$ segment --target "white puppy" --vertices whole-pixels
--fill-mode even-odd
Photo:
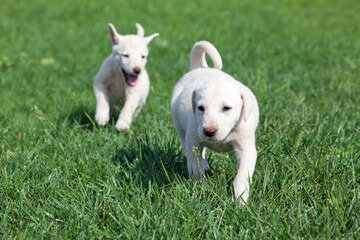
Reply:
[[[145,68],[148,52],[148,45],[154,37],[159,36],[158,32],[148,37],[144,37],[144,30],[140,24],[136,24],[137,30],[137,35],[119,35],[111,23],[108,25],[112,46],[112,54],[104,60],[101,67],[94,80],[93,86],[96,99],[96,109],[95,120],[99,126],[105,125],[109,120],[110,110],[113,114],[118,106],[123,106],[115,126],[118,131],[129,130],[133,115],[137,114],[146,100],[149,90],[149,78]]]
[[[229,75],[221,71],[222,65],[221,57],[215,47],[207,41],[196,42],[191,51],[190,68],[191,71],[184,75],[177,84],[172,94],[171,104],[172,116],[175,127],[180,138],[182,147],[186,155],[189,178],[193,176],[196,181],[202,179],[201,169],[205,172],[209,170],[209,166],[205,157],[205,148],[209,148],[215,151],[220,152],[235,151],[237,160],[237,174],[234,181],[235,198],[241,197],[240,203],[244,204],[249,196],[249,188],[254,170],[257,156],[255,144],[255,132],[258,124],[259,114],[258,104],[254,95],[247,87],[234,79]],[[209,55],[214,64],[214,68],[208,68],[205,57],[205,52]]]

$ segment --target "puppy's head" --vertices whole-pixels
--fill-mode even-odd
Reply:
[[[147,37],[144,37],[144,30],[140,24],[135,24],[138,30],[137,35],[119,35],[114,27],[110,22],[109,26],[109,33],[112,44],[112,52],[113,58],[115,62],[115,66],[119,68],[119,71],[123,73],[125,78],[126,83],[130,86],[135,86],[138,81],[138,76],[144,71],[147,60],[148,50],[148,45],[151,41],[151,40],[160,34],[156,33]]]
[[[199,87],[192,92],[192,108],[197,122],[198,130],[198,135],[201,140],[208,141],[221,141],[225,139],[236,125],[243,115],[246,122],[249,113],[247,112],[246,95],[241,90],[239,84],[234,84],[234,81],[225,81],[228,79],[213,79],[213,81],[209,81],[206,85]]]

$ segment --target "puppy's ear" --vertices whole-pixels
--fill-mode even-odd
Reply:
[[[109,34],[111,39],[112,45],[114,45],[118,44],[120,40],[120,36],[117,32],[114,26],[110,23],[108,24]]]
[[[138,23],[136,23],[137,31],[137,35],[140,37],[144,37],[144,30],[142,26]]]
[[[250,94],[245,90],[243,91],[241,91],[241,98],[243,102],[242,111],[244,117],[244,121],[247,121],[249,118],[252,112],[253,108],[254,101],[253,100],[251,94]]]
[[[196,91],[195,89],[192,93],[192,107],[193,113],[195,116],[196,106],[195,100],[196,96]]]
[[[152,39],[160,35],[157,33],[154,34],[144,38],[144,42],[145,41],[147,45],[152,41]]]

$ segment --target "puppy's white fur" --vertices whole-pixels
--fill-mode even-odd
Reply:
[[[137,30],[137,35],[119,35],[111,22],[108,26],[112,45],[112,54],[104,60],[101,67],[94,80],[93,86],[96,99],[96,109],[95,120],[99,126],[105,125],[109,120],[110,111],[115,112],[117,106],[123,106],[115,126],[118,131],[128,130],[132,121],[133,116],[137,114],[146,100],[149,90],[149,78],[145,68],[148,52],[148,45],[154,37],[160,36],[156,33],[144,38],[144,29],[140,24],[136,24]]]
[[[235,151],[237,160],[237,174],[234,181],[235,198],[241,197],[240,202],[243,203],[247,201],[249,194],[249,188],[256,163],[257,153],[255,145],[255,132],[258,124],[259,114],[258,104],[254,95],[247,87],[234,79],[229,75],[221,71],[222,65],[221,57],[215,47],[207,41],[196,42],[191,51],[190,67],[190,71],[182,77],[173,90],[171,102],[171,107],[173,122],[180,138],[182,147],[186,155],[189,177],[199,181],[202,177],[201,171],[209,171],[209,166],[205,157],[205,148],[209,148],[215,151],[220,152]],[[214,68],[208,68],[206,63],[205,52],[209,55],[214,64]]]

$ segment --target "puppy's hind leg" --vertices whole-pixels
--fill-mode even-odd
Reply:
[[[173,116],[173,122],[177,133],[180,139],[181,146],[184,152],[186,153],[185,134],[186,136],[185,132],[180,125],[180,123],[178,123],[177,116],[176,118],[174,114]]]
[[[204,146],[202,153],[201,168],[203,169],[204,173],[206,173],[210,171],[210,167],[207,160],[205,155],[206,153],[206,149]]]

